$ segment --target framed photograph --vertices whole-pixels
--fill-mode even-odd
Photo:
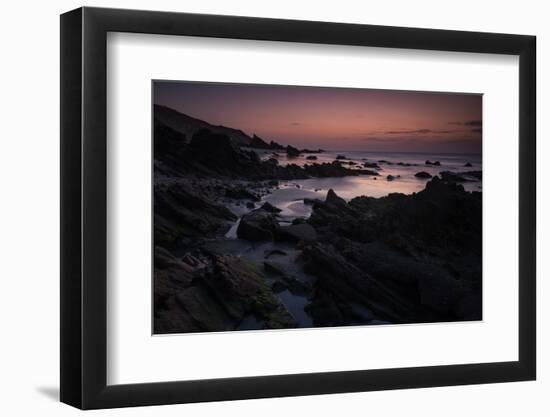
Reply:
[[[85,409],[534,380],[536,375],[535,218],[535,37],[530,36],[240,17],[93,8],[81,8],[61,15],[61,401]]]

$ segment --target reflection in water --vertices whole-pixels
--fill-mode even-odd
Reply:
[[[332,189],[341,197],[348,200],[361,195],[379,198],[392,193],[400,193],[409,194],[423,190],[428,179],[417,179],[414,175],[422,170],[432,175],[437,175],[443,171],[459,172],[472,171],[480,171],[482,167],[481,157],[477,155],[431,154],[392,153],[381,153],[350,151],[316,153],[317,160],[313,163],[332,163],[338,154],[344,154],[347,159],[339,161],[345,166],[350,162],[356,165],[349,165],[349,169],[361,169],[365,162],[376,163],[380,166],[379,176],[352,176],[337,178],[315,178],[303,180],[296,180],[282,184],[282,188],[274,191],[266,200],[282,209],[285,216],[307,216],[311,211],[311,207],[295,204],[298,200],[319,198],[324,199],[328,190]],[[304,165],[313,162],[306,159],[307,155],[303,155],[297,158],[288,158],[283,154],[279,154],[276,158],[281,165],[291,164]],[[481,191],[481,182],[466,182],[462,185],[468,191]],[[440,162],[441,166],[433,166],[424,164],[427,160]],[[396,177],[392,182],[387,180],[388,175]],[[272,152],[263,157],[274,157]]]

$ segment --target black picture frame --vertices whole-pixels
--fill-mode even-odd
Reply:
[[[532,36],[273,19],[96,8],[84,7],[61,15],[61,366],[61,401],[79,408],[88,409],[305,395],[532,380],[536,378],[536,273],[535,269],[536,243],[536,38]],[[328,44],[517,55],[519,59],[519,304],[519,361],[334,372],[120,385],[107,385],[106,301],[107,183],[106,41],[108,32],[120,32]]]

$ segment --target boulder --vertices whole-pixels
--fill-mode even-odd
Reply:
[[[441,165],[440,161],[433,161],[433,162],[429,160],[426,160],[425,163],[425,165],[435,166],[439,166]]]
[[[237,231],[237,236],[238,238],[254,242],[274,239],[273,238],[274,234],[279,227],[274,215],[274,214],[261,209],[258,209],[246,214],[241,218]]]
[[[388,180],[386,181],[393,181],[396,177],[390,174],[391,175],[387,175],[386,179]]]
[[[316,160],[318,159],[317,156],[313,155],[310,155],[305,158],[308,160]]]
[[[415,177],[423,179],[427,179],[432,178],[432,175],[425,171],[421,171],[417,173],[416,172]]]

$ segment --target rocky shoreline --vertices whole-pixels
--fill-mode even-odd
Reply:
[[[155,119],[154,241],[154,333],[170,333],[358,325],[365,324],[439,322],[481,319],[481,192],[466,192],[460,182],[480,180],[475,172],[445,173],[426,179],[425,190],[410,195],[394,194],[379,198],[361,196],[346,201],[330,189],[323,199],[302,200],[312,211],[308,217],[284,218],[280,207],[266,202],[266,197],[290,180],[352,176],[380,176],[375,166],[346,168],[341,160],[331,163],[281,166],[276,159],[263,160],[254,152],[237,145],[230,135],[203,129],[195,130],[191,137]],[[236,236],[226,237],[233,227]]]

